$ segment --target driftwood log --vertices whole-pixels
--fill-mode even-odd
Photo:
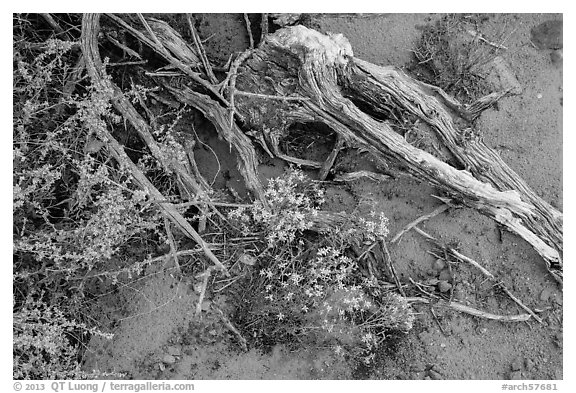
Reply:
[[[341,35],[325,35],[302,26],[286,27],[264,37],[260,45],[239,55],[232,64],[226,78],[217,85],[198,38],[190,45],[167,24],[139,14],[137,22],[129,22],[117,15],[108,15],[109,19],[154,51],[181,74],[174,79],[174,73],[153,73],[157,83],[179,101],[197,109],[214,124],[217,131],[237,152],[238,167],[254,197],[263,201],[263,187],[258,176],[258,165],[255,141],[268,153],[294,163],[318,169],[323,179],[344,145],[358,147],[368,151],[379,161],[390,163],[415,177],[431,184],[446,196],[493,219],[528,242],[541,255],[553,277],[562,283],[562,213],[540,198],[470,127],[470,122],[497,100],[513,93],[512,89],[491,94],[470,105],[463,105],[440,89],[414,79],[393,67],[381,67],[354,57],[350,43]],[[337,142],[326,162],[314,162],[288,156],[281,150],[281,142],[294,124],[321,123],[337,134]],[[426,123],[450,155],[450,159],[412,146],[393,126],[392,120],[397,114],[415,117]],[[82,48],[89,74],[95,83],[111,83],[104,75],[98,52],[99,14],[85,14],[82,28]],[[132,124],[153,153],[157,150],[146,123],[116,86],[112,86],[114,107]],[[209,204],[208,192],[197,173],[172,162],[167,162],[158,154],[156,158],[177,175],[189,192]],[[316,226],[337,226],[341,216],[325,213],[316,218]],[[119,160],[127,159],[112,139],[111,149]],[[177,226],[182,224],[170,208],[163,206],[167,215]],[[184,232],[198,241],[197,234],[185,228]],[[150,184],[141,179],[142,186],[150,189]]]

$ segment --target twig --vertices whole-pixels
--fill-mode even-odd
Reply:
[[[69,34],[65,31],[62,28],[54,19],[50,13],[41,13],[40,15],[44,18],[47,23],[56,31],[57,35],[64,35],[67,40],[71,40],[71,38]]]
[[[334,164],[339,153],[344,145],[344,139],[338,134],[336,142],[331,152],[323,164],[320,170],[319,177],[321,181],[325,180]]]
[[[223,83],[224,85],[228,82],[228,96],[229,118],[229,128],[232,129],[234,121],[234,114],[236,113],[234,103],[234,96],[236,92],[236,85],[237,73],[240,66],[252,53],[254,49],[248,49],[241,54],[232,64],[227,76]]]
[[[441,331],[444,335],[444,336],[448,336],[448,335],[445,331],[438,318],[433,308],[431,307],[430,306],[430,310],[435,320]]]
[[[239,95],[244,96],[256,98],[268,99],[284,101],[307,101],[310,99],[306,97],[290,96],[284,96],[272,95],[256,93],[248,92],[239,90],[235,90],[235,95]]]
[[[231,322],[224,314],[220,309],[215,307],[215,308],[219,313],[222,320],[228,329],[234,333],[238,339],[243,350],[246,351],[248,350],[247,345],[247,341],[235,327]]]
[[[385,240],[380,240],[379,243],[380,244],[384,254],[386,263],[392,275],[399,292],[400,292],[403,297],[407,297],[403,289],[396,272],[387,246]]]
[[[482,274],[489,278],[491,280],[495,282],[497,287],[498,287],[505,293],[519,306],[527,312],[537,321],[542,324],[543,320],[537,316],[535,312],[521,302],[518,298],[513,295],[509,289],[505,286],[503,282],[497,280],[493,274],[483,267],[477,262],[453,249],[449,249],[450,253],[454,255],[457,258],[472,265],[482,272]]]
[[[502,49],[507,50],[508,48],[504,46],[490,41],[483,37],[484,36],[480,33],[475,31],[476,30],[469,29],[471,30],[467,30],[467,33],[473,37],[489,45],[498,49]]]
[[[106,38],[113,44],[129,55],[137,58],[141,60],[142,60],[140,54],[135,51],[117,40],[109,34],[106,34]]]
[[[141,32],[133,27],[117,16],[113,14],[105,14],[119,25],[127,30],[135,37],[156,51],[169,62],[183,72],[188,76],[213,94],[225,105],[229,105],[228,101],[221,95],[215,87],[200,77],[197,73],[193,72],[189,65],[185,64],[170,54],[160,42],[156,36],[154,35],[152,39],[149,38]],[[151,28],[146,22],[147,29]]]
[[[419,283],[414,281],[411,277],[408,277],[408,280],[421,292],[427,296],[431,298],[435,298],[437,299],[440,297],[436,295],[427,291],[422,288],[422,284]]]
[[[265,38],[268,33],[269,29],[268,18],[268,14],[266,13],[262,13],[261,16],[261,31],[260,44],[262,44],[263,43]]]
[[[357,171],[341,174],[335,177],[334,181],[344,182],[348,182],[357,180],[362,178],[366,178],[373,181],[377,182],[389,180],[391,176],[364,170],[359,170],[361,171]]]
[[[125,66],[134,65],[138,65],[147,64],[147,60],[139,60],[137,61],[130,61],[114,63],[108,63],[107,66],[112,67]]]
[[[251,23],[250,21],[247,13],[245,13],[243,14],[246,25],[247,33],[248,31],[250,49],[253,49],[254,47],[254,40],[253,35],[251,29]]]
[[[392,238],[391,243],[394,243],[398,241],[402,235],[419,224],[436,216],[450,208],[451,207],[446,204],[440,206],[435,209],[430,213],[422,216],[413,221],[407,225],[399,232]]]
[[[206,271],[201,274],[197,276],[197,278],[202,277],[203,277],[203,279],[200,291],[198,302],[196,308],[195,317],[199,317],[201,313],[202,309],[202,303],[203,303],[207,287],[208,281],[213,269],[212,265]]]
[[[512,315],[510,316],[493,314],[486,312],[455,302],[443,302],[441,301],[434,304],[444,307],[478,317],[493,320],[504,322],[523,322],[529,320],[532,316],[529,314],[524,314]],[[433,303],[428,299],[415,297],[410,297],[405,299],[409,302],[419,302],[427,304]]]
[[[460,253],[454,249],[450,247],[446,247],[446,250],[451,254],[458,259],[468,263],[472,265],[482,272],[488,279],[496,283],[497,286],[504,292],[519,306],[527,312],[537,321],[542,324],[543,323],[542,319],[535,314],[535,312],[525,305],[517,298],[510,291],[502,282],[497,280],[493,274],[483,267],[477,262],[470,258]],[[415,230],[429,240],[434,242],[438,241],[433,237],[417,227],[414,227],[414,231]]]
[[[204,48],[201,40],[197,31],[192,22],[191,16],[190,14],[186,14],[187,19],[190,31],[191,31],[192,37],[200,58],[202,62],[203,66],[210,81],[215,85],[219,82],[213,72],[211,65],[208,59]]]
[[[170,248],[170,254],[174,262],[174,264],[178,273],[181,273],[181,269],[180,265],[178,261],[177,250],[175,242],[174,237],[170,228],[170,224],[169,220],[165,217],[164,218],[164,222],[169,242]]]

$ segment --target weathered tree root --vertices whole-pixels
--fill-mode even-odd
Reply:
[[[428,182],[450,197],[489,216],[529,242],[545,261],[549,271],[556,280],[562,282],[562,214],[536,195],[517,174],[504,163],[496,152],[488,147],[463,124],[472,119],[495,101],[511,93],[511,89],[492,94],[469,106],[461,104],[440,89],[414,80],[393,67],[382,67],[354,58],[350,44],[342,35],[327,36],[302,26],[288,27],[266,36],[258,48],[250,50],[238,58],[226,81],[230,80],[227,99],[220,93],[220,89],[209,82],[210,77],[200,75],[204,64],[197,53],[188,65],[184,53],[195,50],[165,25],[139,15],[143,28],[136,29],[117,16],[109,15],[113,20],[154,50],[194,82],[194,87],[176,87],[167,83],[162,83],[177,99],[198,109],[215,125],[217,130],[236,150],[239,156],[239,168],[255,197],[265,202],[257,170],[257,158],[251,141],[229,117],[233,113],[259,142],[267,145],[265,150],[285,159],[295,160],[283,155],[279,145],[291,126],[298,123],[324,123],[338,135],[338,143],[361,147],[374,155],[380,161],[389,161],[414,176]],[[398,112],[415,116],[429,125],[460,166],[456,168],[439,158],[409,144],[386,119],[390,117],[390,107]],[[337,227],[342,217],[325,213],[314,219],[315,227]],[[313,167],[321,168],[324,177],[335,156],[325,163],[313,163]],[[209,95],[197,92],[196,87]]]
[[[504,163],[496,152],[486,146],[479,138],[466,140],[465,130],[458,129],[447,105],[448,96],[443,92],[438,99],[438,88],[432,89],[393,68],[380,67],[353,57],[352,48],[342,35],[326,36],[302,26],[296,26],[282,29],[269,36],[240,69],[237,84],[239,89],[255,93],[289,97],[302,97],[301,101],[257,101],[247,96],[239,96],[235,108],[245,118],[248,127],[263,133],[264,139],[272,144],[272,151],[278,150],[279,141],[286,135],[290,126],[296,123],[323,122],[347,142],[364,148],[380,159],[386,159],[398,164],[414,176],[427,181],[452,197],[494,219],[529,242],[544,259],[550,272],[557,281],[562,281],[562,214],[536,195],[517,174]],[[409,144],[395,131],[383,116],[390,105],[419,117],[434,129],[444,144],[467,170],[460,170]],[[370,115],[357,104],[361,102],[370,108]],[[374,113],[383,115],[381,119],[374,118]],[[452,108],[456,105],[455,99],[450,99]]]

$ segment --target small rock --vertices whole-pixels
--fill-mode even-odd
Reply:
[[[213,336],[215,336],[219,333],[214,329],[212,329],[208,331],[209,334]]]
[[[428,375],[429,375],[431,379],[436,380],[441,380],[443,379],[442,375],[438,372],[432,369],[428,371]]]
[[[514,371],[518,371],[522,369],[523,362],[521,358],[519,357],[518,357],[512,362],[511,366],[511,370]]]
[[[445,269],[441,271],[438,278],[441,281],[451,281],[452,278],[449,270],[447,269]]]
[[[168,354],[174,356],[181,356],[182,352],[180,347],[174,346],[168,346],[166,351],[167,351]]]
[[[421,371],[419,372],[415,372],[411,374],[410,378],[413,380],[422,380],[426,377],[426,373],[425,371]]]
[[[514,371],[509,374],[509,379],[512,380],[521,380],[523,379],[522,372],[520,371]]]
[[[173,356],[169,354],[167,354],[163,357],[162,362],[169,365],[176,363],[176,358]]]
[[[464,300],[466,296],[464,291],[459,284],[454,287],[454,289],[453,296],[454,294],[454,299],[459,301]]]
[[[550,56],[552,64],[556,66],[561,66],[563,62],[563,50],[561,49],[557,50],[555,50],[550,53]]]
[[[252,266],[253,266],[256,262],[257,261],[255,257],[245,253],[244,253],[239,257],[238,261],[247,265]]]
[[[545,302],[549,300],[550,297],[552,292],[549,288],[545,288],[540,294],[540,300]]]
[[[165,365],[162,363],[158,363],[158,367],[160,371],[165,371]]]
[[[434,261],[432,265],[433,269],[439,271],[443,270],[446,266],[446,265],[445,261],[439,258]]]
[[[537,99],[540,99],[544,96],[540,93],[537,94]]]
[[[446,281],[440,281],[438,284],[438,289],[443,293],[450,291],[450,290],[452,287],[453,286]]]
[[[203,300],[201,307],[202,311],[208,311],[210,308],[211,302],[208,300],[204,301]]]
[[[535,366],[535,364],[531,359],[527,358],[526,358],[524,363],[526,371],[533,371]]]
[[[441,373],[441,369],[440,368],[437,364],[433,364],[431,368],[430,369],[438,373]]]
[[[437,278],[433,278],[428,280],[427,279],[427,284],[430,285],[437,285],[439,281]]]
[[[428,375],[427,374],[424,378],[424,380],[431,380],[431,377]]]

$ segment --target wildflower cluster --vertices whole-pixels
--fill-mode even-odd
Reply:
[[[267,246],[257,258],[259,269],[250,310],[242,310],[243,315],[253,315],[244,323],[265,341],[274,337],[275,342],[309,338],[317,342],[327,341],[333,343],[337,354],[369,362],[374,358],[374,352],[390,330],[408,331],[412,327],[413,315],[407,302],[401,297],[381,290],[376,279],[364,277],[353,249],[385,238],[388,234],[388,220],[383,214],[372,213],[370,218],[351,217],[339,228],[311,239],[304,231],[310,228],[310,218],[318,214],[323,198],[323,191],[311,182],[301,171],[293,170],[283,176],[270,182],[266,192],[270,207],[257,203],[252,207],[235,210],[228,215],[247,233],[255,234],[255,227]]]
[[[240,227],[243,234],[248,234],[258,230],[264,233],[269,247],[282,244],[291,244],[296,238],[297,234],[311,228],[312,224],[311,218],[317,216],[319,207],[324,203],[324,191],[306,177],[301,170],[292,169],[284,176],[270,180],[265,195],[268,206],[257,200],[251,208],[240,208],[229,213],[229,218],[233,219]]]

